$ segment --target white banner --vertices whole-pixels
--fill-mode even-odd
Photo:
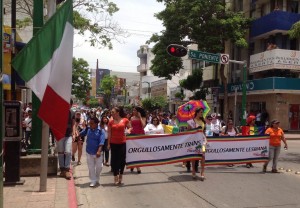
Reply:
[[[208,165],[233,164],[246,163],[250,163],[267,162],[269,155],[269,136],[252,136],[232,137],[228,137],[208,138],[208,144],[206,148],[205,159],[205,164]]]
[[[300,52],[298,51],[292,50],[276,49],[272,49],[274,50],[269,50],[261,53],[255,54],[250,56],[250,61],[249,72],[252,73],[273,69],[286,69],[298,71],[300,70]]]
[[[201,130],[193,130],[195,131],[184,132],[176,134],[160,135],[153,135],[131,136],[127,137],[126,146],[126,156],[127,168],[141,166],[148,166],[165,164],[172,163],[189,160],[201,159],[201,151],[202,145],[204,141],[204,136]]]
[[[126,147],[126,156],[127,168],[135,167],[159,165],[191,160],[197,160],[201,159],[202,147],[204,140],[204,136],[201,130],[191,131],[168,135],[153,135],[131,136],[127,138]],[[253,163],[265,162],[268,160],[269,148],[269,136],[244,136],[240,137],[224,137],[208,138],[208,144],[206,148],[205,159],[205,165],[222,165],[226,164]]]

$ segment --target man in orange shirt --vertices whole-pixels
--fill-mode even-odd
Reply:
[[[265,134],[269,134],[270,136],[269,158],[269,161],[264,164],[263,168],[263,172],[266,172],[268,163],[272,160],[273,160],[272,171],[272,173],[278,173],[277,166],[278,158],[280,153],[281,145],[281,140],[283,141],[285,145],[284,148],[286,149],[288,148],[286,140],[284,136],[284,133],[282,129],[278,127],[280,122],[278,120],[274,119],[271,123],[271,125],[265,132]]]

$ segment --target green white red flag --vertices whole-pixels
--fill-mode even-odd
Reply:
[[[67,0],[57,11],[35,35],[29,42],[13,60],[12,65],[21,78],[26,82],[30,88],[40,100],[41,104],[38,112],[38,116],[47,123],[52,130],[57,140],[62,139],[65,135],[69,115],[72,80],[72,69],[73,47],[73,9],[72,0]]]

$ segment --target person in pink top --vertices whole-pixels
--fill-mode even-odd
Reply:
[[[144,110],[141,107],[135,106],[132,111],[132,115],[130,119],[132,129],[131,130],[131,134],[134,135],[138,135],[145,134],[144,127],[145,129],[146,123],[146,114]],[[137,173],[140,174],[141,172],[141,170],[138,166],[137,168]],[[133,172],[133,168],[131,168],[131,172]]]
[[[135,106],[132,111],[132,115],[130,119],[132,128],[131,133],[132,134],[138,135],[139,134],[145,134],[144,129],[144,128],[146,125],[146,116],[145,112],[142,108]]]

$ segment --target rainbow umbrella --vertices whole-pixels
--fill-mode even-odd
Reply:
[[[179,124],[185,124],[187,121],[195,117],[194,116],[194,115],[197,108],[202,108],[204,109],[203,116],[206,117],[206,116],[210,110],[210,108],[205,100],[190,100],[190,101],[178,107],[177,112],[177,117]],[[179,125],[181,126],[183,125]]]

